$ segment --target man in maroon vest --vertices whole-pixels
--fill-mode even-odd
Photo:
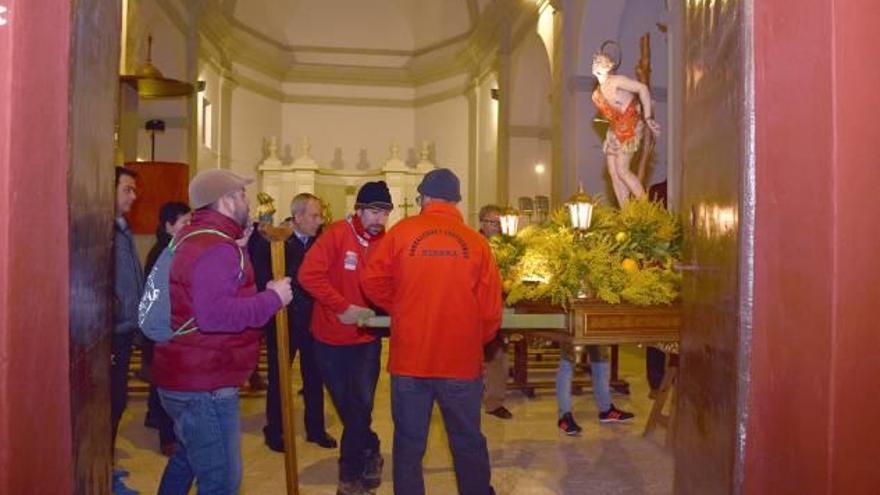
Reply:
[[[189,186],[190,202],[195,211],[190,225],[177,234],[179,239],[194,231],[206,231],[188,238],[176,249],[169,276],[172,328],[177,329],[191,319],[198,330],[176,336],[167,342],[154,346],[153,376],[163,405],[174,421],[180,444],[165,468],[159,490],[160,494],[185,494],[196,478],[200,493],[237,494],[242,474],[241,464],[238,386],[247,380],[257,364],[261,328],[280,308],[291,302],[292,294],[289,278],[270,281],[263,292],[257,293],[252,265],[235,241],[241,237],[249,219],[249,203],[243,187],[253,181],[226,170],[214,169],[199,173]]]

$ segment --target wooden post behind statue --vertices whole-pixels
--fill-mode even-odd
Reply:
[[[651,85],[651,66],[650,33],[646,33],[640,39],[640,58],[635,68],[638,81],[650,89]],[[644,137],[638,160],[637,177],[643,186],[645,183],[649,160],[653,154],[656,141],[653,133],[647,133]]]

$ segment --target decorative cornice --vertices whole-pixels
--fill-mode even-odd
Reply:
[[[509,136],[517,138],[534,138],[542,140],[552,140],[552,130],[550,127],[540,126],[518,125],[509,125]]]
[[[386,98],[352,97],[321,95],[301,95],[288,93],[248,77],[235,71],[231,77],[242,87],[268,98],[285,103],[344,106],[365,107],[404,108],[416,108],[429,105],[457,97],[465,95],[468,89],[467,84],[455,87],[435,93],[415,98]]]

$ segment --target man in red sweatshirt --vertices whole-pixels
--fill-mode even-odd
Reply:
[[[369,250],[382,238],[389,213],[393,207],[389,190],[384,181],[365,183],[358,192],[354,215],[330,225],[317,239],[306,255],[298,274],[299,284],[315,298],[311,326],[314,342],[314,355],[322,377],[343,425],[340,453],[338,495],[358,495],[368,493],[380,485],[383,462],[378,436],[371,428],[374,397],[380,366],[381,340],[357,325],[359,321],[374,314],[360,290],[359,277]]]
[[[201,230],[178,244],[169,273],[169,288],[172,328],[195,327],[195,331],[176,335],[169,341],[155,344],[152,367],[153,376],[162,404],[173,421],[179,441],[178,447],[165,468],[159,490],[160,495],[186,494],[195,478],[199,493],[238,494],[242,474],[238,387],[247,380],[257,364],[261,327],[282,307],[292,300],[292,292],[289,277],[268,282],[265,291],[257,293],[252,265],[237,243],[248,223],[249,203],[243,187],[253,181],[226,170],[214,169],[198,173],[189,186],[190,203],[195,210],[190,225],[180,231],[175,240]]]
[[[483,346],[495,337],[502,316],[500,276],[490,248],[483,236],[466,225],[456,206],[461,199],[459,181],[450,169],[436,169],[427,174],[419,186],[421,214],[398,222],[372,252],[361,277],[361,286],[368,299],[391,314],[390,351],[388,369],[391,375],[392,412],[394,424],[393,465],[394,493],[398,495],[421,495],[425,493],[422,464],[434,401],[438,403],[444,420],[457,478],[458,493],[465,495],[487,495],[495,493],[490,484],[490,467],[486,442],[480,428],[481,412]]]

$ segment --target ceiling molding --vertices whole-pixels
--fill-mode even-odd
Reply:
[[[552,130],[549,126],[527,125],[522,125],[510,124],[508,133],[511,138],[532,138],[542,140],[552,140]]]
[[[387,98],[351,97],[320,95],[301,95],[293,93],[288,93],[281,89],[274,88],[262,82],[257,81],[238,72],[234,72],[231,78],[238,84],[240,88],[244,88],[270,99],[285,103],[343,106],[395,108],[416,108],[433,104],[457,97],[465,96],[469,86],[465,84],[420,97],[412,98]]]
[[[288,69],[284,76],[284,82],[299,82],[378,86],[414,87],[414,79],[410,70],[397,68],[314,64],[295,64]]]

